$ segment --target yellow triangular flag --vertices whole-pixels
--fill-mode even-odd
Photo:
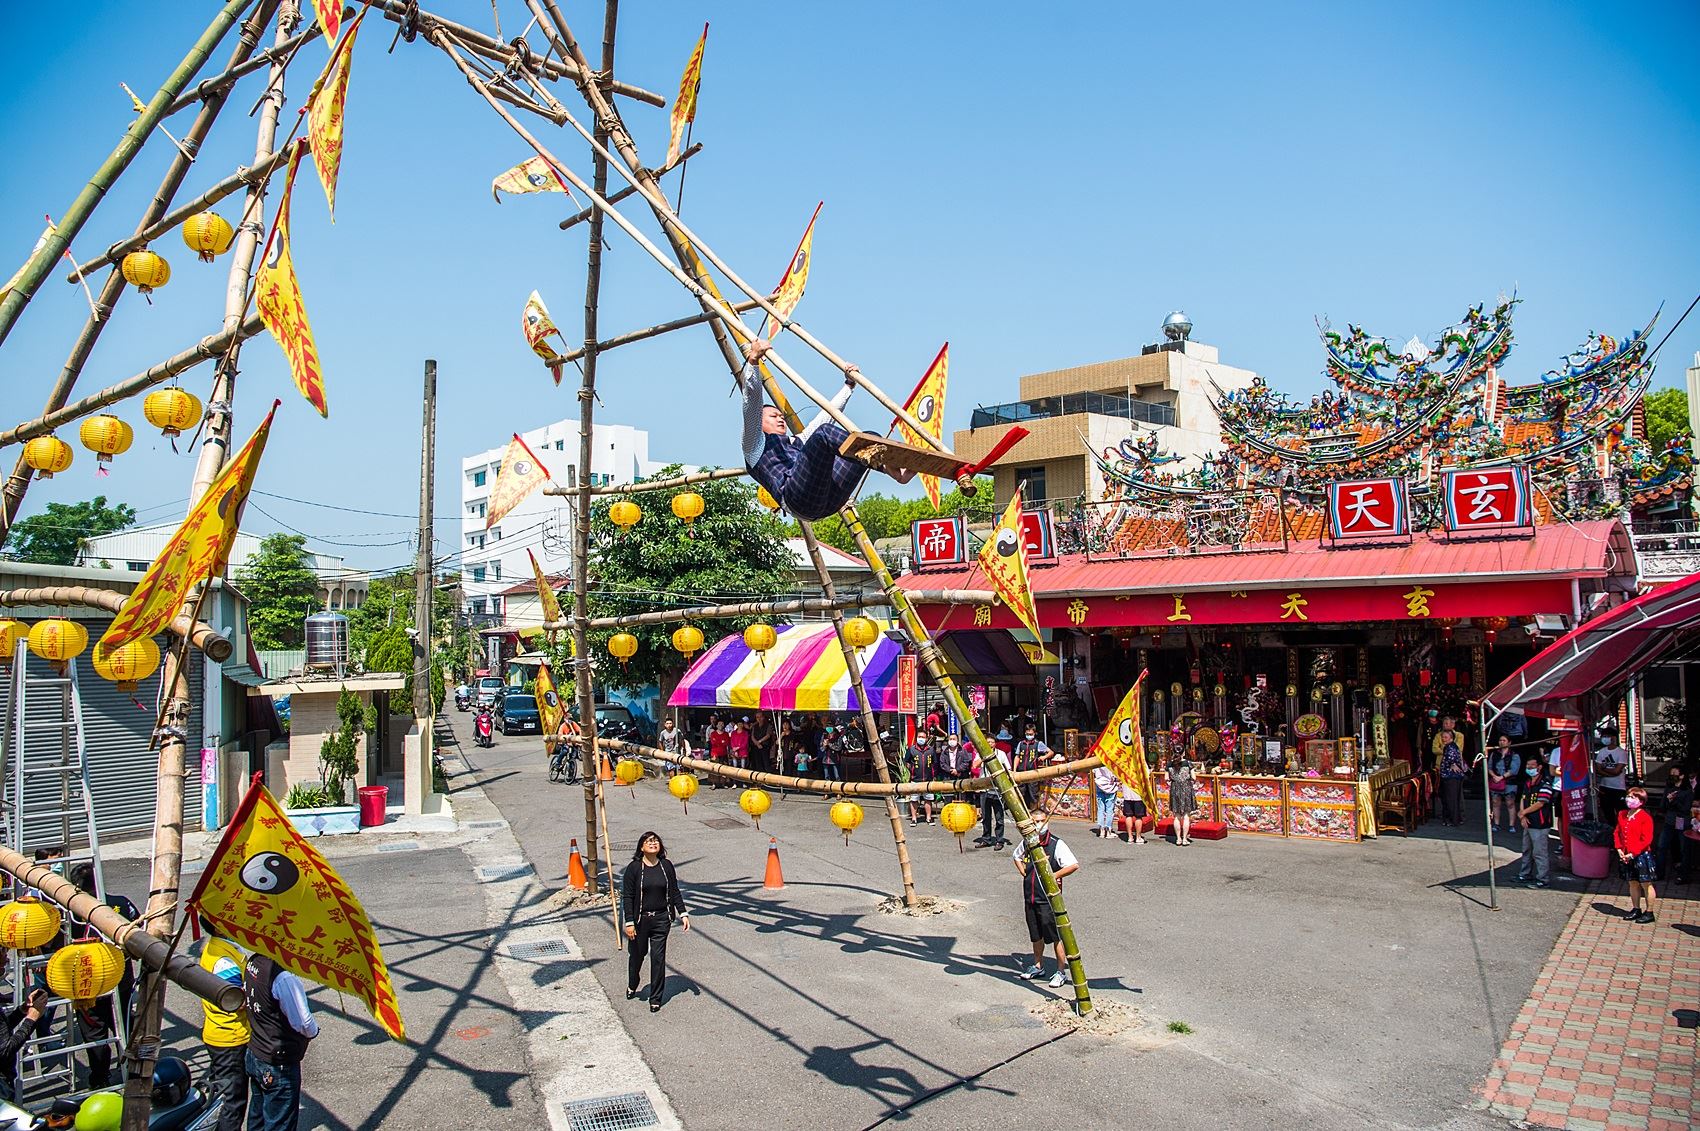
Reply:
[[[926,427],[926,431],[933,439],[942,441],[942,431],[947,384],[949,343],[946,342],[904,405],[904,410]],[[923,474],[919,476],[932,506],[936,511],[941,504],[940,481],[938,476]],[[923,437],[906,423],[898,421],[898,426],[905,442],[917,447],[929,447]]]
[[[1022,504],[1021,492],[1018,488],[997,525],[981,548],[978,561],[993,589],[1016,616],[1037,638],[1042,639],[1037,623],[1037,616],[1029,584],[1026,547],[1021,526]]]
[[[518,435],[514,434],[506,452],[496,481],[488,498],[485,530],[502,519],[534,490],[550,479],[549,474]]]

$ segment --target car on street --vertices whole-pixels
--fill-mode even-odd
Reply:
[[[541,718],[534,695],[512,692],[498,701],[496,708],[503,735],[510,735],[518,733],[538,733],[541,729]]]
[[[643,722],[635,717],[628,707],[621,704],[598,704],[595,710],[597,732],[600,736],[647,744],[653,737]]]
[[[475,704],[479,706],[489,706],[493,707],[499,704],[505,690],[505,685],[499,677],[488,676],[479,678],[475,696]]]

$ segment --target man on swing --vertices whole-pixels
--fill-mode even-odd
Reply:
[[[743,404],[743,452],[746,469],[788,511],[801,521],[817,521],[838,512],[854,497],[869,466],[839,453],[850,434],[823,409],[797,436],[790,435],[785,417],[778,407],[764,404],[760,360],[772,349],[769,340],[758,338],[745,345],[746,366],[741,376]],[[834,409],[842,409],[856,387],[855,366],[846,371],[845,386],[830,400]],[[895,469],[889,473],[899,482],[909,482],[915,471],[908,469]]]

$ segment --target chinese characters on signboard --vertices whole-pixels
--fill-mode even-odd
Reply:
[[[1531,500],[1527,471],[1520,467],[1509,466],[1495,468],[1446,471],[1442,485],[1446,529],[1455,532],[1473,532],[1526,527],[1532,524]]]
[[[912,654],[905,654],[898,657],[897,666],[898,713],[912,715],[917,712],[918,667],[918,658]]]
[[[913,561],[917,567],[938,565],[959,564],[965,560],[963,521],[960,517],[922,519],[916,521],[912,528]]]
[[[1337,481],[1329,485],[1329,514],[1331,537],[1339,541],[1376,538],[1401,538],[1410,535],[1410,525],[1405,482],[1395,479]]]

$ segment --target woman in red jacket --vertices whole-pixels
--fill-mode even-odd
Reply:
[[[1620,863],[1621,874],[1629,886],[1631,905],[1626,917],[1637,923],[1650,924],[1655,921],[1653,906],[1657,896],[1652,882],[1656,874],[1656,864],[1652,851],[1655,829],[1653,819],[1646,809],[1647,793],[1643,788],[1635,787],[1626,792],[1624,811],[1620,812],[1614,835],[1614,843]],[[1643,888],[1645,893],[1645,908],[1643,908]]]

